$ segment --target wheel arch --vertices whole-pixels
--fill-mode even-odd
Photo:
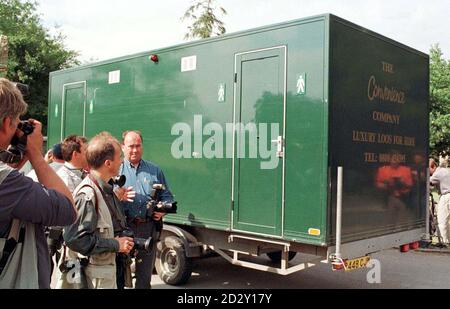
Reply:
[[[161,239],[168,236],[175,236],[179,238],[182,242],[185,250],[186,256],[190,258],[193,257],[200,257],[202,254],[202,244],[198,242],[195,236],[183,229],[177,226],[168,224],[164,224],[162,234]]]

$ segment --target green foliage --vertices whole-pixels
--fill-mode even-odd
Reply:
[[[8,69],[7,78],[13,81],[20,82],[29,85],[30,89],[30,95],[25,99],[29,105],[28,114],[24,117],[31,117],[41,121],[44,125],[44,135],[46,132],[49,76],[50,72],[72,66],[78,64],[77,57],[79,53],[67,49],[64,45],[64,37],[58,29],[56,35],[51,35],[48,30],[43,26],[40,18],[37,12],[37,3],[33,1],[7,0],[0,0],[0,34],[8,36],[9,46]]]
[[[226,15],[227,13],[225,9],[221,7],[217,9],[213,4],[215,0],[197,0],[196,3],[189,7],[182,18],[182,20],[192,20],[192,24],[188,28],[189,32],[185,36],[186,41],[191,38],[208,38],[214,35],[220,35],[225,34],[226,30],[222,21],[217,18],[215,11],[218,10],[222,15]]]
[[[431,107],[430,114],[430,151],[431,155],[436,156],[440,154],[450,154],[450,61],[443,59],[443,55],[438,45],[436,44],[430,48],[430,103]]]

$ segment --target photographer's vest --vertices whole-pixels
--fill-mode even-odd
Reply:
[[[69,259],[77,258],[85,258],[90,261],[84,270],[89,288],[117,288],[116,281],[116,264],[115,260],[116,256],[116,252],[107,252],[86,257],[69,249],[68,252]],[[114,233],[113,224],[110,212],[101,192],[95,183],[88,176],[78,185],[73,194],[74,197],[81,193],[84,193],[87,200],[92,200],[94,205],[99,206],[96,210],[97,216],[97,225],[95,233],[99,238],[114,239]]]

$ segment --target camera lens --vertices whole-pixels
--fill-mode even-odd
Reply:
[[[122,231],[122,235],[120,236],[124,237],[127,237],[134,238],[134,232],[130,229],[126,229]]]
[[[18,127],[25,135],[31,135],[34,129],[33,125],[28,121],[20,121]]]
[[[177,211],[177,202],[162,202],[157,205],[157,210],[158,212],[169,213],[176,213]]]
[[[134,238],[134,249],[139,250],[150,251],[152,247],[153,241],[152,237],[150,237],[146,239],[142,238]]]

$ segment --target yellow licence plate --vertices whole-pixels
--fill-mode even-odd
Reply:
[[[366,266],[370,260],[370,258],[369,256],[365,256],[359,258],[346,260],[344,261],[345,265],[345,269],[346,271],[353,270],[361,268],[366,267]]]

